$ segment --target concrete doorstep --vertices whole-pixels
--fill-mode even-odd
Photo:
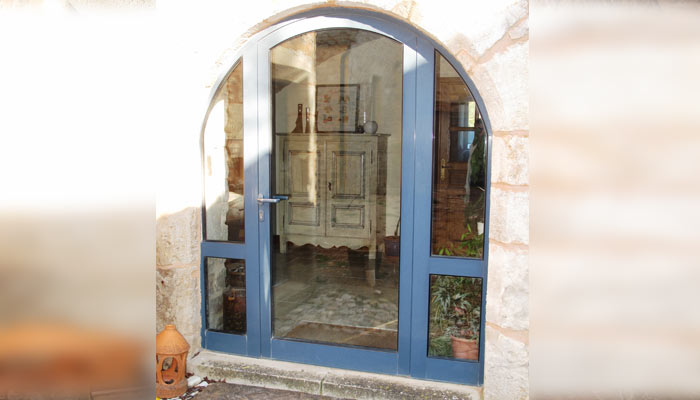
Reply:
[[[456,400],[461,399],[482,400],[482,388],[441,382],[419,380],[410,378],[346,370],[265,359],[257,359],[203,350],[188,362],[188,369],[196,375],[235,384],[293,391],[316,395],[350,399],[425,399]]]

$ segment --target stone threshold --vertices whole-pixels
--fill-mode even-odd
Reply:
[[[188,361],[188,370],[202,377],[236,384],[286,390],[346,399],[432,399],[449,400],[465,399],[482,400],[482,388],[478,387],[441,382],[421,380],[405,377],[362,372],[265,359],[259,359],[203,350]]]

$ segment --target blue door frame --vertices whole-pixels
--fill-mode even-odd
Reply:
[[[205,241],[201,243],[202,331],[203,347],[217,351],[333,367],[477,385],[483,384],[486,282],[488,255],[488,239],[485,243],[484,260],[430,256],[431,192],[432,178],[435,50],[449,61],[465,80],[477,104],[488,134],[488,153],[485,237],[488,238],[491,136],[489,119],[480,96],[460,65],[449,53],[408,25],[392,18],[367,11],[332,8],[323,8],[298,15],[258,34],[240,52],[240,59],[243,63],[243,95],[245,187],[245,244]],[[272,47],[292,37],[311,31],[329,28],[355,28],[375,32],[401,42],[404,48],[401,214],[402,227],[400,264],[398,350],[392,351],[329,345],[274,338],[271,330],[270,219],[270,205],[257,205],[257,196],[270,197],[270,161],[272,141],[269,52]],[[429,278],[432,273],[483,278],[480,352],[478,362],[427,357],[429,290]],[[247,335],[237,335],[211,331],[206,326],[207,257],[244,259],[246,263]],[[215,88],[219,87],[229,73],[220,76]],[[206,113],[207,119],[212,107],[211,101]],[[203,232],[206,218],[203,204]],[[217,95],[214,89],[211,100]]]

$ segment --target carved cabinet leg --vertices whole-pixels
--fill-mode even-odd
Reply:
[[[282,235],[284,234],[280,235],[280,253],[282,254],[286,254],[287,252],[287,240],[286,235]]]

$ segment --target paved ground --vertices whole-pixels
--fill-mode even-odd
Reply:
[[[194,397],[194,400],[263,400],[267,399],[280,400],[290,400],[294,399],[315,400],[328,399],[326,400],[338,399],[333,397],[321,396],[282,390],[267,389],[258,387],[238,385],[217,382],[211,384],[205,388]]]

